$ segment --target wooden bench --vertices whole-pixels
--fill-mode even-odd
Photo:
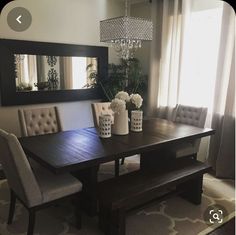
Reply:
[[[168,190],[164,197],[174,194],[179,194],[186,199],[195,204],[201,204],[202,184],[203,174],[210,170],[210,166],[193,159],[178,159],[168,166],[157,172],[149,172],[137,171],[115,178],[102,182],[98,185],[99,199],[99,225],[105,234],[110,235],[125,235],[125,212],[136,207],[141,206],[157,198],[160,192]]]

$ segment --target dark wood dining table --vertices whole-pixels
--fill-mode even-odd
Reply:
[[[156,118],[143,121],[143,132],[131,132],[127,135],[122,136],[114,135],[110,138],[103,139],[99,137],[97,129],[93,127],[75,130],[64,131],[56,133],[29,137],[22,137],[18,139],[27,155],[52,172],[56,174],[61,174],[71,172],[80,179],[83,183],[84,198],[88,213],[92,215],[96,213],[97,203],[96,196],[97,178],[97,174],[100,164],[136,154],[141,154],[141,170],[147,170],[151,167],[160,167],[162,162],[167,162],[171,160],[175,148],[185,142],[190,142],[200,138],[214,134],[214,130],[207,128],[200,128],[188,125],[180,124],[165,120]]]

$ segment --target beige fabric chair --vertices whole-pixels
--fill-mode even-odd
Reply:
[[[112,119],[112,123],[113,121],[113,112],[110,108],[110,104],[112,103],[108,102],[101,102],[99,103],[92,103],[92,109],[94,125],[96,127],[100,126],[99,125],[99,116],[103,114],[107,114],[111,115]]]
[[[184,106],[179,104],[176,107],[173,111],[172,121],[173,121],[177,123],[181,123],[194,126],[203,128],[205,124],[207,113],[207,108],[201,107]],[[175,153],[177,158],[191,155],[196,158],[199,148],[201,139],[198,139],[193,142],[184,144],[180,146],[177,148]]]
[[[47,108],[42,108],[26,109],[22,109],[18,110],[18,112],[20,124],[22,136],[30,136],[46,134],[51,133],[55,133],[61,131],[62,129],[57,107],[49,107]]]
[[[43,168],[38,168],[33,172],[25,154],[16,136],[8,133],[0,129],[0,156],[3,167],[11,192],[11,201],[9,213],[8,224],[11,224],[13,219],[16,199],[17,197],[29,211],[29,216],[28,235],[33,234],[35,216],[35,212],[45,206],[54,201],[71,195],[76,194],[82,190],[82,184],[80,181],[69,174],[59,175],[55,175]]]
[[[57,107],[48,107],[44,108],[22,109],[18,109],[18,114],[21,132],[21,136],[25,137],[30,136],[40,135],[59,132],[62,131],[61,123],[59,113]],[[30,158],[29,160],[30,164],[34,169],[42,167],[36,162]]]

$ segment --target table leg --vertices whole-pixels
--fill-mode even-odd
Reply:
[[[86,212],[89,216],[93,216],[97,215],[97,184],[98,172],[99,166],[94,166],[96,167],[93,167],[81,170],[74,173],[72,174],[77,178],[83,183],[82,198],[82,207]]]
[[[115,161],[115,177],[119,177],[119,171],[120,161],[121,160],[117,159]]]

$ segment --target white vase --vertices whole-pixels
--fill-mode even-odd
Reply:
[[[128,110],[126,110],[124,111],[119,113],[115,113],[114,116],[114,123],[112,127],[112,134],[119,135],[127,135],[129,133],[128,116]]]

